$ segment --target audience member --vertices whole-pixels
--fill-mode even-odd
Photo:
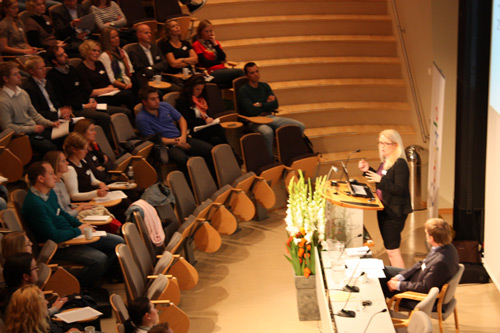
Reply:
[[[182,72],[183,68],[190,68],[198,63],[198,58],[190,43],[187,41],[181,39],[181,28],[177,20],[171,19],[165,22],[162,32],[162,37],[158,42],[158,46],[168,62],[169,66],[166,73],[173,74],[178,74]]]
[[[159,320],[158,311],[152,303],[145,297],[138,297],[131,302],[128,306],[128,310],[129,318],[125,323],[125,333],[141,333],[148,332],[154,325],[158,324]]]
[[[132,115],[131,110],[133,110],[135,103],[135,96],[129,91],[125,90],[121,91],[110,83],[109,79],[106,73],[105,68],[101,61],[98,60],[101,53],[101,45],[97,42],[93,40],[85,40],[80,46],[80,52],[84,60],[77,68],[79,72],[81,87],[87,94],[89,97],[93,97],[100,103],[106,103],[110,105],[117,106],[126,105],[128,109],[123,108],[122,112],[127,114],[131,119]],[[105,96],[103,94],[111,94]]]
[[[19,87],[21,83],[21,77],[17,64],[13,62],[0,63],[0,85],[2,88],[0,91],[0,117],[0,128],[4,130],[11,127],[17,134],[23,133],[28,135],[33,150],[43,155],[48,151],[56,149],[56,145],[51,142],[51,133],[52,127],[59,127],[59,121],[53,122],[45,118],[37,112],[32,105],[28,94]]]
[[[21,87],[28,92],[32,104],[39,113],[46,118],[53,121],[57,121],[59,119],[69,120],[73,114],[70,106],[64,106],[57,99],[51,82],[46,80],[46,75],[47,73],[44,60],[38,56],[32,56],[26,61],[25,66],[29,74],[31,75]]]
[[[260,82],[260,72],[258,67],[254,62],[249,62],[244,67],[245,74],[248,79],[248,83],[242,86],[238,92],[238,104],[239,112],[244,115],[249,117],[258,116],[265,116],[274,120],[268,124],[260,124],[250,123],[251,130],[261,133],[264,137],[268,151],[272,158],[273,154],[274,130],[281,126],[290,125],[297,125],[304,133],[305,125],[301,122],[293,119],[282,117],[274,117],[272,111],[278,108],[278,101],[268,83]]]
[[[134,71],[132,64],[126,51],[120,48],[120,39],[117,29],[110,27],[105,27],[101,32],[101,43],[103,50],[99,58],[105,69],[108,76],[109,80],[113,86],[122,90],[125,89],[132,89],[132,82],[131,77]]]
[[[218,123],[198,131],[193,131],[196,126],[208,125],[213,123],[214,119],[207,114],[208,106],[205,96],[205,81],[203,75],[194,75],[187,80],[181,92],[179,97],[176,102],[176,108],[186,120],[192,137],[205,141],[215,146],[227,142],[224,130]]]
[[[390,297],[399,292],[412,291],[423,293],[428,293],[432,287],[441,287],[447,281],[457,272],[459,260],[457,251],[452,243],[451,226],[444,220],[437,218],[431,218],[425,222],[425,230],[426,238],[432,248],[424,260],[417,263],[410,268],[405,270],[397,267],[386,267],[385,272],[386,278],[380,280],[385,296]]]
[[[151,28],[146,24],[140,24],[136,29],[136,33],[138,41],[138,44],[132,44],[126,48],[135,72],[135,77],[140,87],[147,85],[147,83],[153,76],[168,72],[168,64],[159,48],[158,48],[157,44],[152,42],[152,35]],[[179,87],[173,87],[169,90],[179,90]]]
[[[59,333],[63,331],[58,325],[50,320],[49,313],[47,307],[47,302],[41,290],[36,285],[27,285],[20,288],[13,293],[7,311],[5,324],[6,332],[13,333],[40,332],[48,332]],[[81,332],[76,328],[72,328],[67,332]]]
[[[106,171],[113,170],[114,165],[106,154],[100,148],[96,141],[96,133],[95,126],[91,120],[87,119],[82,119],[75,124],[74,131],[84,136],[89,142],[89,148],[86,155],[85,159],[93,173],[96,178],[101,181],[107,183],[111,181],[110,174]]]
[[[226,55],[220,44],[215,38],[215,36],[211,22],[207,20],[203,20],[198,24],[196,36],[197,40],[193,42],[193,48],[197,55],[199,64],[203,67],[207,69],[209,74],[213,77],[212,83],[215,83],[222,88],[231,88],[233,80],[244,75],[243,71],[240,69],[232,69],[226,68]]]
[[[29,45],[25,33],[25,27],[22,21],[17,16],[19,9],[19,4],[17,0],[3,0],[2,4],[2,11],[5,16],[0,22],[0,42],[2,50],[2,53],[16,55],[30,55],[34,54],[38,51],[37,48]]]
[[[44,14],[46,11],[46,5],[45,0],[28,0],[26,3],[26,7],[30,15],[25,22],[27,39],[30,45],[37,47],[46,49],[48,47],[57,45],[63,47],[66,45],[63,41],[57,40],[54,34],[54,30],[50,18]]]
[[[189,138],[187,135],[187,122],[178,111],[169,104],[165,102],[160,102],[158,93],[156,89],[149,87],[143,87],[139,92],[139,97],[143,104],[143,108],[138,114],[136,118],[136,124],[137,128],[143,135],[147,136],[157,134],[161,136],[163,143],[169,147],[168,151],[169,159],[176,164],[181,171],[185,174],[187,179],[189,179],[187,171],[187,161],[190,156],[202,156],[205,160],[208,166],[213,170],[213,163],[211,155],[212,145],[196,138]],[[175,125],[176,121],[179,125],[180,129]]]
[[[2,238],[1,245],[2,264],[4,263],[5,259],[11,256],[16,253],[32,253],[32,243],[24,231],[15,231],[8,233]]]
[[[126,17],[116,2],[109,0],[92,0],[92,5],[89,11],[95,15],[95,21],[99,31],[109,26],[110,27],[119,28],[124,27],[127,23]]]
[[[56,195],[53,189],[56,185],[57,178],[51,165],[46,162],[35,162],[28,168],[28,178],[31,185],[22,208],[23,217],[35,235],[36,241],[41,243],[49,239],[57,243],[66,241],[82,234],[83,230],[92,226],[88,224],[83,224],[74,217],[65,212],[58,204]],[[87,288],[91,287],[106,273],[115,273],[113,267],[116,262],[115,248],[118,244],[123,243],[123,239],[115,234],[107,234],[96,242],[84,245],[75,245],[58,249],[54,256],[55,260],[64,260],[84,266],[77,272],[77,277],[82,287]]]
[[[170,328],[168,323],[159,323],[151,328],[148,332],[151,333],[174,333],[172,329]]]
[[[64,143],[64,151],[67,157],[69,164],[68,171],[61,176],[65,184],[72,201],[86,201],[106,196],[109,190],[106,183],[99,181],[94,175],[89,165],[85,160],[89,145],[89,141],[85,137],[78,133],[72,132],[66,139]],[[108,208],[110,212],[114,214],[119,221],[126,221],[125,212],[132,202],[139,199],[139,195],[132,191],[124,191],[129,198],[121,199],[120,203],[114,206]]]
[[[89,95],[81,89],[79,76],[76,68],[70,65],[68,57],[63,48],[59,47],[53,47],[48,49],[47,54],[47,59],[54,67],[48,72],[47,76],[48,80],[52,83],[57,100],[63,105],[68,105],[72,107],[72,111],[75,116],[88,118],[94,120],[96,124],[102,127],[107,137],[109,142],[113,142],[110,128],[110,114],[129,111],[125,108],[108,105],[106,111],[101,111],[97,110],[97,102],[93,99],[89,99]]]
[[[77,0],[63,0],[63,5],[55,7],[51,11],[51,15],[55,32],[55,36],[60,40],[66,40],[68,45],[67,44],[66,50],[70,49],[75,56],[78,56],[78,50],[79,46],[88,36],[91,31],[87,29],[83,30],[79,27],[81,20],[81,18],[87,14],[81,4],[77,3]]]

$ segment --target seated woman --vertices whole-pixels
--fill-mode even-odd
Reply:
[[[30,15],[25,22],[27,41],[33,46],[46,49],[52,46],[57,46],[64,47],[65,43],[56,39],[51,20],[47,15],[44,15],[46,8],[45,0],[28,0],[26,3],[26,7]]]
[[[98,103],[106,103],[117,107],[125,104],[128,108],[122,108],[122,112],[127,114],[131,119],[133,107],[135,106],[135,98],[130,90],[120,90],[112,85],[109,79],[104,66],[99,59],[101,52],[101,46],[98,42],[91,40],[86,40],[81,44],[79,48],[81,55],[84,59],[77,69],[79,73],[81,87],[88,96],[96,99]],[[103,94],[111,94],[104,97]]]
[[[125,333],[140,333],[149,331],[154,325],[158,324],[159,320],[158,311],[148,298],[144,297],[138,297],[131,302],[128,306],[129,319],[125,323]]]
[[[198,63],[198,57],[189,42],[181,39],[181,27],[176,19],[166,20],[162,33],[162,37],[158,42],[158,46],[167,60],[170,67],[168,68],[167,73],[172,74],[177,74],[181,73],[183,68],[190,68]]]
[[[89,146],[89,142],[85,137],[78,133],[73,132],[69,134],[65,140],[63,148],[69,162],[68,171],[61,176],[72,201],[88,201],[100,197],[106,196],[109,190],[105,183],[98,180],[94,175],[85,159]],[[111,213],[120,221],[125,221],[125,212],[132,202],[129,198],[124,198],[118,205],[108,208]]]
[[[35,285],[29,284],[20,288],[13,293],[7,309],[6,315],[5,326],[6,332],[14,333],[37,332],[52,332],[56,333],[64,331],[57,324],[51,321],[48,315],[47,302],[41,290]],[[70,328],[69,331],[74,331],[79,332],[79,328]]]
[[[115,87],[122,90],[128,90],[132,88],[132,84],[131,77],[134,71],[132,64],[126,51],[120,48],[120,39],[117,29],[110,27],[105,27],[101,32],[101,44],[103,48],[103,51],[99,57],[99,61],[103,64],[110,82]]]
[[[16,17],[19,11],[19,5],[17,0],[4,0],[1,5],[2,11],[5,16],[0,23],[0,47],[3,54],[20,55],[33,55],[38,51],[36,47],[33,47],[28,44],[25,33],[25,27],[21,20]]]
[[[219,42],[215,39],[215,35],[213,31],[213,26],[209,20],[203,20],[198,24],[196,36],[197,40],[193,44],[193,48],[198,56],[198,61],[200,65],[208,70],[208,73],[214,77],[211,82],[216,84],[223,88],[231,88],[233,80],[239,77],[244,76],[244,72],[240,69],[230,69],[226,68],[226,56]]]
[[[214,119],[207,114],[208,106],[207,102],[203,95],[204,95],[205,81],[203,75],[194,75],[188,79],[176,102],[176,108],[186,120],[192,137],[208,142],[214,146],[223,143],[228,143],[223,128],[218,124],[207,127],[199,131],[194,131],[194,127],[213,123]]]
[[[124,27],[127,23],[126,17],[116,2],[109,0],[92,0],[92,5],[90,8],[90,12],[94,14],[96,24],[99,30],[109,27],[119,28]]]

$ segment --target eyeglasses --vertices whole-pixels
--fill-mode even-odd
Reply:
[[[39,267],[37,266],[35,267],[30,269],[30,271],[34,271],[34,270],[38,271],[39,269]]]
[[[385,147],[390,146],[395,144],[396,143],[380,142],[379,140],[378,144]]]

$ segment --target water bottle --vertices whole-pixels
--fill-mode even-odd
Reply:
[[[133,183],[134,181],[134,171],[132,166],[128,166],[127,175],[129,183]]]

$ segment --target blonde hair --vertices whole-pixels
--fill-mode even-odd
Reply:
[[[50,327],[48,321],[48,312],[46,302],[40,289],[34,285],[26,285],[14,292],[9,302],[6,314],[6,321],[5,323],[6,331],[12,333],[18,333],[35,332],[35,333],[50,332]]]
[[[440,218],[432,218],[427,220],[424,226],[429,236],[432,236],[436,243],[445,245],[450,244],[452,240],[451,229],[450,225],[444,220]]]
[[[387,129],[380,132],[379,137],[384,137],[391,141],[393,144],[397,144],[393,152],[389,157],[385,158],[382,154],[379,148],[379,152],[380,160],[384,163],[383,170],[389,170],[400,157],[406,161],[405,151],[404,153],[402,139],[400,135],[396,130],[391,129]]]
[[[8,258],[10,256],[15,253],[20,253],[25,252],[26,244],[26,233],[23,231],[17,231],[6,234],[1,241],[1,252],[4,259]]]
[[[35,55],[36,56],[30,56],[25,63],[25,68],[29,71],[34,69],[36,65],[40,62],[44,63],[44,59],[39,56]]]
[[[85,138],[82,134],[74,132],[71,132],[66,138],[63,145],[63,149],[65,153],[68,158],[73,154],[73,148],[78,149],[83,149],[88,142],[89,142],[87,138]]]
[[[86,40],[79,46],[79,51],[83,59],[84,58],[85,59],[89,53],[91,49],[97,46],[98,46],[101,48],[101,52],[102,50],[101,44],[99,42],[90,39]]]

